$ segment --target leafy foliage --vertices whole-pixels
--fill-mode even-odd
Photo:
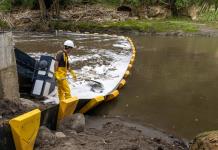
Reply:
[[[7,23],[1,20],[0,21],[0,29],[8,29],[9,27]]]
[[[172,9],[174,11],[178,11],[181,9],[186,8],[194,4],[197,5],[199,5],[201,7],[201,11],[204,12],[209,11],[211,7],[214,7],[216,11],[218,8],[218,0],[59,0],[60,4],[60,6],[67,6],[75,4],[79,4],[90,3],[90,4],[97,3],[113,5],[117,5],[126,4],[131,5],[135,7],[138,7],[144,5],[163,5],[167,7]],[[27,8],[35,8],[36,4],[38,4],[38,0],[0,0],[0,10],[9,10],[15,6],[17,6]],[[52,3],[53,0],[44,0],[48,3]]]
[[[11,9],[11,0],[0,0],[0,11],[7,11]]]
[[[32,8],[35,3],[37,3],[37,0],[15,0],[13,4],[13,6],[20,6],[28,8],[26,7],[31,8]]]

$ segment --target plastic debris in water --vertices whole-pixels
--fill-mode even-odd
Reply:
[[[87,84],[91,87],[91,91],[97,93],[102,93],[104,91],[104,87],[102,83],[92,80],[90,80],[86,79],[86,81],[90,82]]]

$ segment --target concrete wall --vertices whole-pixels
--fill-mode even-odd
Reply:
[[[11,32],[4,33],[0,32],[0,99],[18,100],[19,98],[19,88],[17,72],[16,67],[16,62],[15,58],[14,49],[13,51],[14,46],[12,34]]]

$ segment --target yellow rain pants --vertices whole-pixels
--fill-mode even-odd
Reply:
[[[66,66],[65,64],[66,67],[58,67],[55,73],[55,74],[57,81],[58,91],[59,101],[61,101],[72,97],[71,94],[70,88],[68,82],[66,78],[67,76],[67,70],[68,70],[67,66],[68,58],[64,52],[64,61],[66,62]]]
[[[57,81],[58,89],[58,93],[59,99],[60,101],[73,97],[71,95],[70,88],[68,84],[68,81],[65,79],[61,80],[59,80]]]

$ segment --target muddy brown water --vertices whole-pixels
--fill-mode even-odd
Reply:
[[[139,121],[144,124],[149,124],[155,127],[160,128],[168,132],[184,138],[191,139],[197,134],[204,131],[218,129],[218,51],[218,38],[194,37],[156,37],[136,36],[130,35],[135,43],[137,49],[136,60],[131,76],[127,81],[127,85],[122,90],[120,95],[116,102],[114,102],[109,105],[103,105],[94,112],[100,115],[119,116],[127,117],[131,119]],[[41,35],[38,42],[27,42],[21,40],[15,44],[18,48],[25,49],[30,52],[35,52],[39,50],[43,52],[49,49],[52,51],[60,48],[60,44],[66,39],[62,37],[58,38],[54,36],[48,37]],[[77,43],[83,43],[82,45],[86,47],[88,52],[88,47],[95,45],[96,48],[100,48],[102,45],[111,46],[111,41],[97,42],[90,41],[86,39],[77,40]],[[15,37],[15,39],[22,39],[22,35]]]
[[[209,130],[218,130],[218,116],[217,118],[218,109],[218,38],[213,38],[193,37],[189,38],[169,37],[154,37],[132,36],[133,39],[137,48],[136,61],[132,71],[132,75],[128,80],[127,86],[122,91],[120,96],[114,106],[104,105],[100,112],[107,115],[115,115],[126,116],[132,119],[135,119],[162,129],[181,137],[191,139],[198,133]]]

